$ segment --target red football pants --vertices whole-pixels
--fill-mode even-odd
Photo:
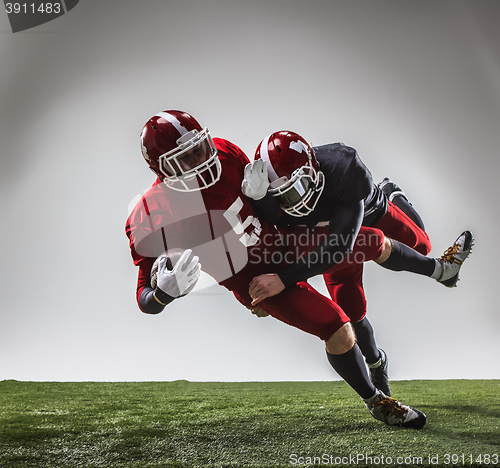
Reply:
[[[322,339],[326,341],[344,324],[351,321],[339,304],[321,294],[306,282],[299,282],[296,286],[287,288],[279,294],[261,301],[259,305],[270,315],[283,322]],[[357,237],[352,253],[340,264],[333,268],[330,272],[345,271],[365,261],[377,259],[382,252],[384,237],[383,233],[377,229],[362,227]],[[280,270],[314,248],[316,243],[311,230],[303,227],[291,227],[282,231],[287,237],[286,247],[282,252],[283,262],[275,271]],[[248,293],[250,278],[232,290],[238,300],[249,308],[251,304],[251,299]],[[322,231],[327,235],[328,227],[313,230],[318,233]]]
[[[335,268],[324,274],[325,283],[333,301],[339,305],[355,324],[366,316],[366,299],[363,286],[363,263],[356,263],[345,268]],[[396,240],[413,248],[423,255],[427,255],[431,250],[431,243],[428,235],[409,218],[404,212],[391,202],[388,202],[387,214],[374,226],[383,232],[385,236]]]
[[[306,282],[300,282],[295,285],[286,289],[277,295],[263,300],[259,304],[265,311],[278,320],[313,335],[317,336],[324,341],[328,340],[338,329],[350,320],[341,308],[332,300],[321,294]],[[233,291],[238,300],[250,308],[251,299],[248,293],[248,286],[243,289]]]

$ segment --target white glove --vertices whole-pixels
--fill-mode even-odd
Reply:
[[[255,200],[260,200],[266,195],[269,185],[267,170],[267,162],[261,159],[257,159],[252,163],[247,164],[244,171],[244,179],[242,183],[241,189],[244,195]]]
[[[172,297],[176,298],[188,294],[193,289],[201,274],[201,267],[198,256],[192,256],[192,250],[186,249],[170,272],[167,268],[167,257],[161,258],[158,265],[157,282],[157,288]]]

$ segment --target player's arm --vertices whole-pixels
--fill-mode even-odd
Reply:
[[[327,238],[308,253],[301,261],[287,267],[276,274],[267,274],[254,278],[250,284],[249,292],[253,300],[252,305],[256,304],[267,297],[274,296],[287,287],[314,276],[324,273],[344,260],[353,249],[355,241],[362,223],[364,211],[363,200],[347,204],[337,205],[330,221],[330,232]]]
[[[143,312],[151,314],[158,314],[169,304],[176,298],[186,295],[194,288],[201,274],[201,267],[198,256],[193,256],[191,249],[186,249],[170,271],[167,266],[168,262],[166,256],[160,256],[158,266],[156,281],[156,286],[154,289],[150,286],[151,280],[150,281],[151,262],[145,262],[149,267],[146,273],[146,269],[142,264],[140,267],[138,285],[138,300],[139,306]],[[147,276],[147,280],[143,279]]]
[[[163,311],[166,306],[176,298],[166,296],[162,298],[162,302],[156,297],[155,293],[155,289],[148,287],[144,287],[141,292],[139,296],[139,306],[142,311],[148,314],[157,314]]]
[[[251,203],[256,215],[261,221],[266,222],[272,224],[278,224],[282,214],[282,210],[280,206],[277,198],[273,196],[269,192],[261,199],[257,200],[251,199]]]
[[[161,303],[155,296],[155,292],[156,288],[151,288],[151,279],[150,277],[151,269],[155,259],[145,257],[138,263],[139,269],[136,294],[138,305],[141,311],[148,314],[157,314],[163,311],[166,305],[173,301],[173,297],[168,298],[163,296]]]
[[[154,296],[155,289],[150,286],[151,282],[150,277],[151,268],[155,258],[144,258],[138,263],[139,269],[136,294],[138,306],[142,312],[149,314],[157,314],[163,311],[164,308],[167,303],[161,304]],[[175,298],[171,298],[170,302]]]
[[[349,204],[345,204],[337,206],[331,219],[329,224],[330,230],[329,236],[320,244],[310,251],[303,261],[290,266],[279,272],[278,274],[284,285],[286,287],[314,276],[322,274],[344,260],[347,255],[352,252],[357,234],[358,234],[362,222],[364,211],[363,200]]]

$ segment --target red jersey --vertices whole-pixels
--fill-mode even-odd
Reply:
[[[199,257],[202,269],[222,285],[233,291],[247,289],[252,278],[266,272],[266,266],[271,262],[271,254],[281,247],[281,236],[273,224],[261,223],[256,217],[249,199],[242,194],[241,185],[244,175],[244,169],[249,160],[242,150],[225,139],[214,138],[222,170],[221,177],[215,185],[195,192],[180,192],[169,188],[158,179],[135,206],[127,220],[126,231],[129,241],[134,264],[140,267],[137,294],[138,299],[144,286],[149,286],[149,275],[152,263],[164,251],[176,248],[184,249],[189,248]]]
[[[242,194],[241,187],[244,176],[244,169],[249,160],[239,148],[226,140],[214,138],[222,170],[221,177],[215,185],[196,192],[178,192],[168,187],[158,179],[135,206],[127,221],[126,230],[134,262],[139,268],[137,298],[139,305],[142,292],[149,300],[151,266],[156,258],[166,250],[191,248],[199,258],[203,270],[214,278],[217,282],[233,292],[237,299],[248,307],[251,301],[248,291],[251,279],[265,273],[274,272],[295,261],[328,236],[328,228],[293,228],[280,234],[273,224],[263,223],[256,217],[249,199]],[[304,281],[288,288],[279,295],[265,299],[262,303],[264,310],[283,322],[327,340],[349,319],[336,304],[316,291]],[[156,301],[152,299],[158,310],[149,313],[158,313],[161,309]],[[371,243],[366,249],[373,253]]]

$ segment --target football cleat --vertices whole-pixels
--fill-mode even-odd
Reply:
[[[471,231],[464,231],[456,240],[452,247],[449,247],[439,259],[436,259],[437,265],[432,277],[447,287],[456,287],[459,280],[459,272],[463,263],[471,253],[473,244],[473,235]]]
[[[402,404],[397,400],[387,396],[382,392],[378,391],[374,396],[367,400],[363,400],[368,409],[373,417],[378,420],[384,422],[389,425],[416,429],[420,429],[426,424],[426,417],[424,413],[414,408]]]
[[[370,373],[370,378],[373,384],[377,389],[381,391],[386,395],[390,397],[391,396],[391,392],[389,384],[388,369],[388,360],[387,355],[384,350],[380,349],[379,350],[381,357],[376,363],[372,364],[368,364],[369,369]]]
[[[379,189],[388,197],[389,201],[393,201],[396,196],[401,196],[409,202],[408,198],[402,189],[397,185],[386,177],[378,185]]]

